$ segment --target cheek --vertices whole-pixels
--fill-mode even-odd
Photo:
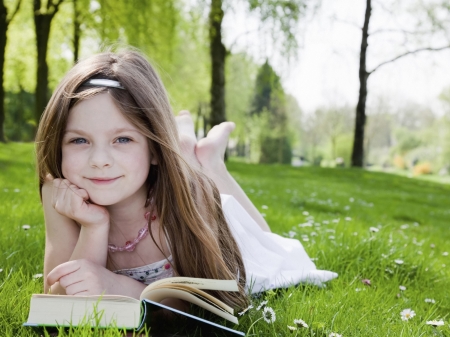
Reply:
[[[74,183],[76,183],[77,178],[76,180],[77,172],[78,174],[80,168],[79,166],[82,161],[75,154],[63,149],[62,152],[62,166],[61,164],[63,176],[70,181]]]
[[[141,180],[143,179],[145,181],[148,175],[150,168],[150,159],[148,155],[142,155],[142,152],[139,152],[139,154],[136,153],[135,155],[131,156],[128,160],[128,166],[131,167],[134,172],[134,175]]]

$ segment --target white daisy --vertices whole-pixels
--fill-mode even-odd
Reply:
[[[435,327],[442,326],[444,325],[444,321],[442,320],[436,321],[438,320],[433,320],[431,321],[427,321],[426,323],[427,325],[431,325]]]
[[[329,337],[341,337],[343,336],[337,333],[333,332],[331,333],[330,333]]]
[[[375,232],[373,233],[379,232],[379,229],[375,227],[371,227],[369,228],[370,232]]]
[[[401,291],[405,291],[406,289],[406,287],[401,285],[400,284],[399,288]]]
[[[297,327],[289,326],[287,326],[288,330],[292,333],[297,330]]]
[[[310,215],[309,214],[309,212],[305,211],[304,210],[302,214],[306,216]]]
[[[403,260],[399,259],[395,259],[394,262],[399,265],[403,264],[405,262]]]
[[[276,315],[274,311],[271,307],[270,307],[265,306],[262,314],[264,319],[267,323],[274,323],[276,319]]]
[[[350,217],[345,217],[346,222],[347,221],[351,221],[353,219]]]
[[[408,308],[409,309],[405,309],[400,313],[402,321],[406,321],[410,319],[416,315],[414,311]]]
[[[26,224],[24,224],[23,226],[22,224],[22,229],[26,230],[30,229],[30,225]]]
[[[268,206],[267,205],[262,205],[262,209],[266,209],[264,210],[268,209]]]
[[[256,310],[258,311],[265,306],[268,302],[266,299],[265,301],[261,302],[259,306],[258,306]]]
[[[41,274],[37,274],[33,275],[33,278],[36,279],[40,278],[44,275],[40,273]]]
[[[426,298],[425,301],[427,303],[433,303],[433,305],[436,301],[433,299]]]
[[[355,199],[352,197],[350,198],[349,199],[350,202],[354,202]]]
[[[447,256],[450,254],[447,252],[443,252],[442,254],[443,256]]]
[[[253,305],[249,305],[247,308],[237,314],[240,316],[244,315],[247,311],[253,308]]]
[[[307,328],[309,327],[307,323],[306,325],[306,322],[301,319],[296,319],[295,318],[294,323],[297,327],[303,328]]]

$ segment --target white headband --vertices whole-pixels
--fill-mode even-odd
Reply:
[[[90,79],[83,83],[82,86],[86,86],[105,87],[110,87],[114,88],[125,89],[121,84],[121,83],[115,80],[105,79]]]

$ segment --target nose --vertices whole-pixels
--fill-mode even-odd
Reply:
[[[114,161],[114,159],[110,151],[107,147],[103,146],[93,146],[90,151],[89,162],[90,166],[93,167],[100,168],[109,167],[113,165]]]

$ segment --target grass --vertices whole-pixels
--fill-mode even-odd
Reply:
[[[450,255],[450,233],[448,229],[450,217],[450,186],[388,174],[349,169],[301,168],[274,166],[252,165],[231,161],[227,166],[255,204],[265,215],[274,232],[299,239],[319,269],[333,270],[339,273],[339,278],[330,282],[324,288],[302,285],[292,288],[268,292],[252,300],[254,307],[241,316],[238,329],[254,336],[328,336],[332,331],[346,336],[450,336],[449,316],[450,312]],[[0,330],[2,336],[37,336],[34,332],[20,326],[27,318],[30,294],[43,291],[42,278],[34,275],[42,273],[44,247],[44,223],[33,165],[33,144],[10,144],[0,146]],[[273,309],[276,317],[274,323],[267,323],[262,317],[263,309],[256,309],[263,300],[268,300],[266,306]],[[62,335],[87,336],[101,334],[87,329],[77,329]],[[309,326],[290,333],[287,326],[294,326],[294,319],[303,319]],[[414,309],[416,316],[407,321],[401,321],[400,311],[408,308]],[[434,329],[425,322],[434,319],[445,320],[445,326]],[[101,336],[121,336],[120,330],[108,329]],[[372,286],[364,285],[363,279],[369,279]],[[433,299],[436,303],[427,303],[424,299]],[[399,285],[407,287],[404,291],[399,290]],[[26,231],[23,225],[30,225]]]

